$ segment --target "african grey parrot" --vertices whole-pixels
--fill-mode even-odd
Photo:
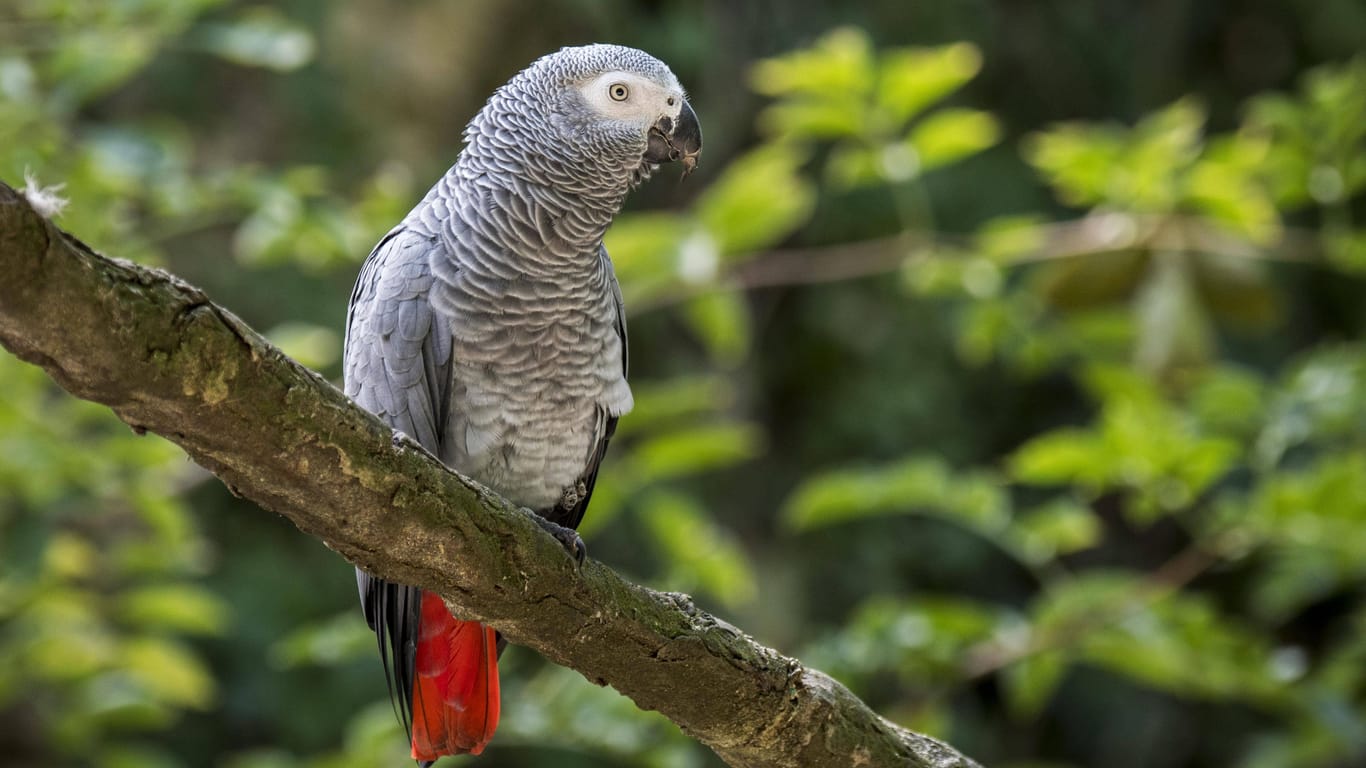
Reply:
[[[584,546],[573,530],[584,516],[599,466],[619,417],[631,409],[622,299],[602,238],[628,193],[663,162],[680,160],[687,174],[695,165],[702,144],[699,123],[676,78],[664,63],[639,50],[609,44],[562,49],[539,59],[498,89],[465,129],[465,147],[452,167],[405,219],[379,242],[364,263],[350,301],[344,356],[345,392],[358,403],[417,441],[449,466],[539,514],[545,525],[580,559]],[[499,716],[497,660],[502,644],[493,628],[455,619],[436,595],[356,572],[365,619],[377,635],[382,659],[417,761],[426,766],[443,754],[480,753],[493,735]]]

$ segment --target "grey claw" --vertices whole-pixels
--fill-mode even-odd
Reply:
[[[557,524],[537,515],[536,520],[538,524],[560,543],[571,557],[575,560],[576,566],[581,567],[587,558],[587,547],[580,535],[575,530]]]

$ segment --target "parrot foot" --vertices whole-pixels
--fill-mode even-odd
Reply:
[[[548,533],[559,542],[574,559],[577,566],[582,566],[587,556],[587,547],[580,535],[575,530],[554,523],[538,515],[534,515],[536,522]]]

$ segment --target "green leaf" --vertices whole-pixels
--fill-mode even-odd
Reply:
[[[1042,485],[1076,484],[1092,494],[1109,489],[1128,489],[1134,503],[1125,509],[1138,522],[1150,522],[1155,516],[1182,511],[1231,468],[1241,452],[1239,444],[1224,437],[1201,434],[1196,420],[1159,398],[1150,380],[1130,374],[1113,376],[1112,369],[1100,369],[1111,373],[1092,373],[1093,386],[1105,400],[1099,424],[1089,429],[1064,428],[1036,437],[1019,448],[1009,460],[1012,477],[1021,482]]]
[[[830,182],[838,188],[846,190],[878,183],[890,178],[889,172],[896,170],[887,168],[883,162],[883,158],[871,148],[858,143],[844,142],[834,146],[826,160],[825,173]],[[900,147],[904,154],[906,148]],[[919,168],[912,168],[913,173]]]
[[[1207,152],[1193,167],[1188,177],[1186,194],[1196,208],[1235,233],[1258,245],[1269,246],[1281,237],[1280,215],[1259,174],[1269,155],[1268,143],[1241,133],[1211,141]]]
[[[151,29],[134,27],[121,30],[121,35],[94,28],[70,31],[56,48],[50,62],[52,79],[59,84],[58,90],[64,101],[78,103],[89,100],[110,90],[125,82],[151,61],[162,41]]]
[[[1350,230],[1352,231],[1326,233],[1324,237],[1324,252],[1330,264],[1341,271],[1354,275],[1366,275],[1366,230]]]
[[[878,102],[895,120],[904,122],[959,88],[975,77],[981,68],[982,56],[977,46],[961,42],[935,48],[917,48],[897,49],[884,53],[879,70]]]
[[[1037,216],[1027,215],[997,217],[989,221],[979,229],[975,236],[975,249],[984,256],[998,263],[1007,264],[1039,252],[1046,243],[1047,234],[1044,221]]]
[[[856,686],[866,684],[882,687],[889,676],[894,676],[913,690],[957,680],[962,673],[963,660],[970,650],[998,635],[1018,629],[1018,617],[984,603],[952,596],[919,594],[909,598],[873,597],[861,604],[840,630],[802,653],[803,658]]]
[[[1267,383],[1252,370],[1226,364],[1207,369],[1199,379],[1190,395],[1190,409],[1203,427],[1212,432],[1245,439],[1253,437],[1262,424],[1268,407]]]
[[[784,146],[770,146],[753,151],[734,160],[697,202],[697,216],[702,225],[715,241],[721,253],[726,255],[743,253],[776,244],[806,221],[814,205],[815,192],[811,184],[798,174],[798,167],[805,161],[805,154]]]
[[[996,118],[989,113],[970,109],[943,109],[935,112],[919,122],[912,128],[906,139],[919,158],[920,167],[926,171],[948,165],[989,148],[999,141],[1001,131]]]
[[[1366,349],[1358,345],[1332,345],[1318,348],[1290,369],[1272,397],[1265,427],[1258,439],[1257,456],[1262,466],[1273,467],[1290,449],[1319,442],[1329,444],[1366,445]]]
[[[125,623],[139,628],[172,630],[191,634],[212,635],[220,633],[226,625],[229,617],[228,607],[220,598],[202,587],[189,584],[167,584],[140,588],[122,594],[119,599],[119,614]]]
[[[758,122],[763,132],[779,141],[780,146],[793,146],[782,141],[788,139],[835,139],[862,136],[867,129],[869,119],[863,106],[859,102],[843,97],[829,97],[822,99],[804,97],[785,100],[768,107],[759,115]]]
[[[1180,185],[1181,173],[1195,162],[1202,150],[1202,132],[1205,120],[1205,108],[1193,98],[1184,98],[1146,117],[1135,126],[1123,162],[1116,168],[1110,189],[1111,200],[1145,211],[1169,211],[1176,207],[1184,191]]]
[[[336,362],[341,356],[342,340],[334,330],[328,327],[300,322],[292,322],[278,325],[266,333],[267,338],[287,355],[304,365],[315,370],[320,370]]]
[[[1007,704],[1016,717],[1036,717],[1052,697],[1068,667],[1068,657],[1060,651],[1041,651],[1027,656],[1006,668],[1001,675]]]
[[[745,423],[720,423],[701,425],[650,438],[634,450],[631,455],[632,468],[640,474],[642,484],[647,479],[651,482],[688,475],[715,468],[733,465],[757,456],[763,447],[763,431],[756,425]]]
[[[1101,481],[1106,473],[1098,464],[1099,441],[1093,433],[1077,429],[1058,429],[1030,440],[1013,453],[1008,462],[1011,477],[1018,482],[1039,485],[1058,485],[1074,482],[1093,487]]]
[[[1010,539],[1016,543],[1016,549],[1030,562],[1037,564],[1047,563],[1058,556],[1093,547],[1099,542],[1102,534],[1101,524],[1090,507],[1073,499],[1064,497],[1056,499],[1017,518],[1010,530]]]
[[[920,254],[906,263],[903,273],[910,288],[920,295],[970,298],[981,300],[989,299],[999,295],[1004,283],[1002,271],[994,261],[943,248],[930,253]]]
[[[1272,474],[1256,486],[1238,522],[1245,533],[1277,546],[1305,546],[1317,551],[1326,563],[1337,562],[1341,566],[1333,569],[1349,576],[1366,570],[1366,564],[1358,565],[1353,553],[1359,553],[1366,544],[1366,450],[1359,449],[1326,455],[1300,469]]]
[[[237,20],[204,26],[202,43],[205,49],[229,61],[246,66],[261,67],[283,72],[299,68],[311,61],[315,51],[315,42],[311,33],[305,28],[289,20],[273,9],[259,6],[242,13]]]
[[[1238,701],[1273,701],[1283,688],[1274,677],[1270,650],[1258,635],[1219,613],[1207,599],[1182,591],[1155,597],[1149,587],[1132,574],[1095,571],[1052,585],[1033,607],[1037,633],[1063,641],[1079,660],[1178,695]]]
[[[1125,151],[1124,134],[1113,126],[1091,126],[1073,123],[1056,126],[1047,131],[1026,137],[1022,145],[1023,154],[1028,162],[1036,168],[1055,189],[1060,199],[1066,204],[1078,206],[1094,205],[1108,199],[1111,178]]]
[[[782,513],[784,525],[790,530],[803,531],[873,516],[916,513],[933,515],[951,519],[985,533],[996,532],[1003,528],[1009,518],[1009,502],[998,478],[987,473],[954,474],[941,459],[930,457],[912,457],[885,467],[840,470],[815,476],[802,483],[787,500]]]
[[[634,303],[659,294],[676,283],[680,267],[680,247],[689,232],[688,224],[678,215],[663,213],[636,213],[623,215],[617,218],[605,236],[605,245],[612,260],[628,308]]]
[[[873,56],[870,42],[865,32],[855,27],[842,27],[826,34],[812,47],[761,61],[753,67],[751,81],[754,89],[760,93],[772,96],[803,94],[820,98],[829,98],[831,94],[865,94],[870,91],[874,78]]]
[[[698,418],[727,411],[735,402],[735,393],[731,377],[720,375],[695,374],[676,376],[660,380],[649,380],[631,383],[636,405],[629,417],[618,422],[617,434],[622,436],[646,433],[695,423]]]
[[[1203,150],[1202,132],[1205,118],[1204,108],[1193,99],[1183,99],[1146,117],[1131,129],[1074,123],[1060,125],[1025,139],[1024,155],[1054,187],[1060,199],[1069,205],[1090,206],[1106,203],[1124,210],[1149,213],[1171,213],[1188,200],[1187,176]],[[1201,190],[1210,192],[1206,184]]]
[[[201,661],[180,644],[151,636],[129,640],[122,649],[119,668],[145,692],[153,702],[195,709],[206,709],[213,701],[215,694],[214,681]]]
[[[732,367],[743,361],[750,349],[750,334],[749,309],[744,292],[735,291],[712,291],[690,300],[684,307],[684,316],[693,330],[704,343],[713,361],[721,366]]]
[[[645,522],[664,568],[667,588],[685,591],[703,590],[731,609],[750,602],[757,596],[757,581],[747,555],[733,535],[715,523],[694,499],[680,494],[659,491],[650,494],[641,501],[641,519]]]
[[[284,668],[291,668],[305,665],[332,666],[358,658],[369,658],[374,651],[375,636],[363,622],[356,620],[356,614],[348,611],[326,620],[309,623],[295,629],[271,647],[271,656],[274,662]]]

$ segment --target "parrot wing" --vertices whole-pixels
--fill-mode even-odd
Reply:
[[[452,371],[452,338],[446,324],[438,322],[426,298],[433,279],[428,264],[431,250],[441,246],[428,237],[401,226],[382,239],[364,262],[349,305],[344,352],[344,386],[347,395],[392,427],[407,434],[435,455],[440,455],[440,425],[445,424]],[[356,569],[357,579],[365,620],[377,636],[387,681],[405,727],[411,731],[415,666],[423,600],[421,590],[388,582]]]

